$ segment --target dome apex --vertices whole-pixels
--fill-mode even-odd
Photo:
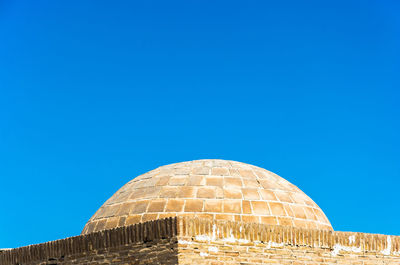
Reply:
[[[328,229],[333,229],[322,210],[310,198],[294,185],[274,173],[258,167],[239,162],[223,160],[210,159],[177,163],[163,166],[139,176],[130,181],[114,194],[91,218],[83,229],[82,234],[88,233],[141,222],[173,216],[192,216],[196,217],[255,223],[261,223],[309,228]]]

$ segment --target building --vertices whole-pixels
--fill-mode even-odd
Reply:
[[[59,240],[0,252],[0,265],[36,264],[222,264],[400,264],[400,237],[363,233],[334,231],[327,217],[315,202],[294,185],[273,173],[258,167],[238,162],[221,160],[199,160],[163,166],[133,179],[116,192],[90,219],[79,236]]]

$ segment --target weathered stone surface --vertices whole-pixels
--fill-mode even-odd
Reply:
[[[236,264],[289,264],[293,265],[308,264],[322,264],[326,265],[341,264],[362,264],[366,265],[385,264],[400,264],[400,237],[372,234],[345,232],[339,232],[328,230],[298,228],[291,226],[276,226],[229,221],[219,221],[207,219],[177,217],[127,226],[21,248],[0,251],[0,265],[34,265],[115,264],[217,264],[221,265]]]
[[[320,208],[311,199],[295,186],[277,175],[262,168],[234,161],[216,160],[198,160],[169,165],[158,168],[135,178],[124,186],[109,199],[95,214],[84,227],[82,234],[85,234],[109,228],[122,226],[170,216],[189,216],[203,218],[284,225],[307,228],[332,229],[328,220]]]

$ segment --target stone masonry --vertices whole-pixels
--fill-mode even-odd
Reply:
[[[83,234],[136,223],[176,216],[206,218],[220,220],[290,226],[318,229],[332,229],[330,222],[317,204],[297,187],[278,175],[259,167],[235,161],[210,159],[184,162],[163,166],[134,178],[119,190],[96,212],[83,229]]]
[[[179,217],[175,217],[92,233],[65,239],[0,252],[0,265],[89,264],[204,264],[214,265],[237,264],[349,264],[400,264],[400,236],[394,236],[313,229],[268,225],[262,224]]]
[[[259,264],[316,265],[350,264],[357,265],[392,264],[400,265],[400,237],[372,234],[334,231],[328,219],[318,205],[297,187],[281,177],[267,170],[251,165],[233,161],[211,159],[184,162],[163,166],[132,179],[105,202],[86,224],[80,236],[13,249],[0,251],[0,265],[65,265],[88,264],[92,265],[109,264],[127,265],[132,264],[191,264],[223,265],[234,264]]]

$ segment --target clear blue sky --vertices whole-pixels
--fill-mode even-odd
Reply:
[[[168,163],[207,158],[218,158],[247,162],[275,172],[301,188],[323,209],[336,230],[382,233],[399,235],[400,135],[400,1],[394,1],[128,1],[44,1],[2,0],[0,7],[0,247],[14,247],[78,235],[86,222],[102,203],[124,184],[137,175]]]

